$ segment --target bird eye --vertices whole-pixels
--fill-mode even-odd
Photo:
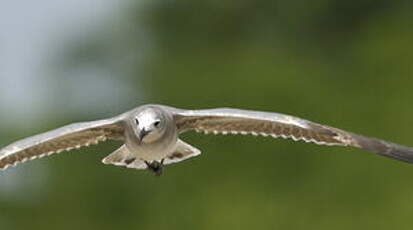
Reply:
[[[155,127],[158,127],[160,125],[160,121],[155,121],[154,124]]]
[[[139,125],[139,121],[136,117],[135,120],[136,125]]]

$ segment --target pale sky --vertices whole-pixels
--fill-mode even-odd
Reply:
[[[9,123],[23,118],[36,120],[36,117],[42,116],[44,111],[50,110],[54,103],[56,90],[52,85],[48,85],[47,79],[50,79],[50,66],[54,58],[58,57],[68,43],[88,37],[96,30],[102,29],[108,22],[115,21],[118,15],[127,5],[128,1],[96,0],[41,0],[37,1],[7,0],[2,2],[0,9],[0,107],[0,111],[7,111],[7,113],[1,112],[0,124]],[[99,78],[104,72],[98,69],[85,69],[84,73],[80,71],[75,72],[87,83],[101,79],[103,82],[97,82],[105,92],[109,89],[111,85],[122,85],[119,87],[128,87],[124,84],[116,83],[116,79],[109,76]],[[90,95],[90,92],[80,93],[86,89],[77,87],[65,81],[63,86],[59,86],[60,90],[65,90],[66,85],[68,90],[79,90],[72,95]],[[92,97],[82,98],[76,97],[71,101],[64,101],[73,108],[77,102],[80,107],[84,107]],[[111,102],[110,93],[108,94],[98,94],[95,98]],[[88,104],[99,102],[94,100]]]
[[[23,131],[41,127],[36,121],[41,120],[42,116],[47,116],[48,111],[63,109],[56,100],[62,101],[70,109],[78,107],[84,110],[102,108],[106,110],[128,96],[130,88],[127,84],[109,75],[118,75],[116,72],[106,73],[105,69],[93,68],[78,69],[71,72],[74,76],[65,75],[61,85],[49,82],[52,69],[50,65],[64,52],[70,42],[87,38],[97,30],[104,28],[110,22],[117,21],[129,1],[97,0],[42,0],[36,1],[8,0],[1,2],[0,14],[0,126],[3,130],[12,127]],[[46,195],[48,172],[46,164],[38,164],[34,164],[1,172],[0,179],[0,199],[33,201],[38,198]],[[56,91],[61,91],[71,92],[71,98],[60,98]],[[90,85],[99,85],[97,92],[90,92]],[[111,92],[112,87],[116,89],[115,93]],[[8,144],[1,140],[0,145]],[[59,74],[55,69],[54,74]],[[92,105],[102,105],[97,107]]]

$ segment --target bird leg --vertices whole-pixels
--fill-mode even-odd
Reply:
[[[160,162],[156,161],[154,161],[150,163],[147,161],[145,161],[145,163],[147,166],[148,170],[155,174],[156,176],[160,176],[162,174],[163,170],[163,164],[164,160],[163,158]]]

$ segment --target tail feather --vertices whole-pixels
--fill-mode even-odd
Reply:
[[[123,166],[129,168],[140,169],[144,169],[148,168],[144,161],[137,159],[135,155],[130,152],[128,148],[124,145],[118,149],[114,152],[109,155],[102,160],[102,163],[106,164],[110,164],[118,166]]]

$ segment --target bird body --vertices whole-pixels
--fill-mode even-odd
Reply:
[[[175,150],[178,137],[178,132],[173,120],[173,116],[169,111],[157,106],[149,106],[141,106],[137,109],[130,112],[125,120],[125,144],[129,150],[137,155],[142,159],[148,161],[160,160],[164,158],[173,151]],[[162,132],[156,135],[148,136],[144,139],[149,141],[141,141],[139,135],[140,130],[143,128],[147,130],[150,129],[150,125],[156,121],[157,119],[162,120]],[[140,120],[140,122],[136,121]]]
[[[4,169],[22,162],[77,148],[99,143],[108,139],[121,141],[125,143],[118,149],[103,159],[103,163],[137,169],[148,169],[160,175],[163,165],[175,163],[200,155],[201,151],[179,139],[179,134],[191,130],[207,134],[235,134],[289,138],[298,141],[312,142],[321,145],[327,145],[348,146],[365,149],[380,155],[407,162],[413,163],[413,148],[403,146],[389,142],[356,134],[296,117],[279,113],[245,110],[229,108],[222,108],[199,110],[185,110],[163,105],[150,104],[141,106],[132,110],[109,119],[71,124],[48,132],[17,141],[5,147],[0,150],[0,169]]]

